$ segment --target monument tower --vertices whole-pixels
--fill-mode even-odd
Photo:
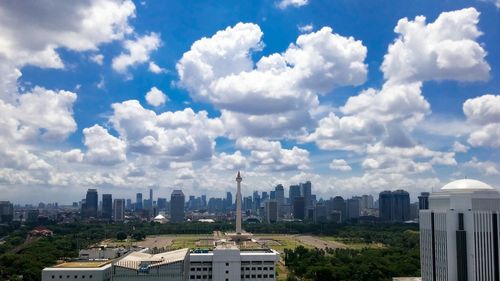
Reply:
[[[241,184],[242,178],[240,174],[240,172],[239,170],[236,179],[237,184],[236,203],[236,232],[237,234],[241,234],[242,232],[241,222],[242,218],[241,211],[241,202],[242,198],[241,193]]]

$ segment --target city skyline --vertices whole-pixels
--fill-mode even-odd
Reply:
[[[242,196],[251,196],[254,190],[271,192],[280,183],[288,196],[288,186],[311,180],[317,198],[346,197],[366,194],[376,195],[385,190],[405,189],[414,202],[421,192],[430,192],[455,179],[475,178],[497,187],[500,180],[500,95],[500,31],[498,27],[499,1],[481,0],[379,2],[375,4],[364,1],[272,0],[233,3],[229,1],[205,1],[201,3],[98,0],[78,3],[52,2],[0,2],[0,71],[0,199],[18,203],[58,202],[69,204],[83,198],[87,189],[97,189],[99,194],[112,194],[113,199],[134,199],[137,192],[148,198],[148,190],[152,189],[156,198],[168,198],[173,190],[182,190],[186,197],[192,195],[224,198],[227,191],[233,191],[235,171],[241,170],[245,178],[242,187]]]

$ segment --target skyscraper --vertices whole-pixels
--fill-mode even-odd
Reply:
[[[332,208],[335,212],[336,211],[340,212],[341,216],[341,221],[345,221],[347,219],[346,206],[345,200],[340,196],[337,196],[332,199]]]
[[[113,220],[116,221],[123,221],[124,219],[125,203],[125,199],[115,199],[113,203]]]
[[[173,222],[183,222],[185,218],[185,213],[184,209],[185,201],[185,197],[182,191],[183,190],[174,190],[171,195],[170,206],[170,213],[171,217],[170,221]]]
[[[350,199],[347,199],[346,202],[346,213],[347,219],[355,219],[359,217],[360,215],[360,197],[354,197]]]
[[[157,204],[158,210],[165,211],[167,206],[167,199],[165,198],[160,198],[159,196]]]
[[[291,185],[289,188],[289,202],[292,203],[294,198],[297,197],[301,196],[300,186],[298,185]]]
[[[275,187],[275,192],[276,200],[277,204],[278,216],[280,219],[284,217],[283,208],[283,207],[285,203],[284,190],[283,185],[279,184]]]
[[[136,196],[135,210],[142,210],[143,208],[143,204],[142,193],[137,193]]]
[[[312,208],[312,195],[311,197],[312,189],[312,185],[310,181],[306,181],[308,182],[302,183],[300,184],[301,192],[301,196],[304,197],[305,207],[306,210]]]
[[[98,210],[98,194],[96,189],[88,189],[87,193],[86,194],[85,204],[82,204],[82,217],[87,218],[97,218]]]
[[[149,190],[149,199],[151,202],[152,204],[153,200],[153,190],[151,187]]]
[[[7,223],[12,221],[13,219],[14,212],[13,209],[13,205],[11,202],[7,201],[0,201],[0,223]]]
[[[113,206],[112,195],[110,194],[103,194],[102,197],[102,218],[106,219],[111,220],[113,212]]]
[[[420,239],[421,273],[423,281],[473,281],[500,280],[499,234],[500,216],[500,193],[494,188],[480,181],[468,179],[464,179],[451,182],[429,196],[429,209],[420,210]]]
[[[267,223],[276,223],[278,220],[278,202],[275,200],[269,200],[265,202],[264,209],[264,221]]]
[[[390,191],[384,191],[379,194],[379,217],[384,221],[402,222],[405,221],[410,220],[410,202],[409,193],[403,190],[397,190],[392,192]]]
[[[226,194],[226,198],[224,202],[224,206],[225,210],[232,210],[233,201],[232,197],[232,193],[231,192],[227,192]]]
[[[294,219],[301,219],[301,220],[305,219],[305,202],[304,197],[300,196],[299,197],[295,197],[293,200],[293,215]]]
[[[428,209],[429,207],[429,192],[421,192],[421,194],[422,195],[418,196],[419,204],[419,209],[421,210]]]

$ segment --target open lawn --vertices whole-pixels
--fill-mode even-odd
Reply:
[[[340,237],[326,236],[318,236],[317,238],[322,240],[326,242],[330,242],[341,244],[345,246],[346,248],[355,249],[374,248],[378,248],[378,249],[386,247],[385,246],[385,245],[381,243],[370,243],[356,242],[352,242],[348,239],[338,238]]]

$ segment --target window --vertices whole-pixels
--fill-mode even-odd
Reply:
[[[227,274],[229,274],[229,271],[227,270],[224,272]]]
[[[254,267],[252,267],[252,270],[256,270],[256,268]]]
[[[59,275],[59,279],[62,279],[62,275]]]
[[[244,276],[246,277],[244,278],[250,278],[250,275],[248,274]]]
[[[76,275],[73,277],[76,279],[79,277]]]
[[[195,279],[195,275],[190,275],[190,279]]]
[[[207,271],[208,269],[207,268],[203,268],[203,271]]]
[[[201,279],[201,275],[197,275],[196,278],[197,279]]]
[[[85,275],[82,275],[82,279],[85,279]]]
[[[252,278],[256,278],[256,275],[254,274],[251,275]]]
[[[270,274],[269,276],[270,278],[274,278],[274,274]]]
[[[70,277],[70,275],[67,275],[66,278],[69,279]]]
[[[90,275],[89,278],[92,278],[94,276]]]
[[[201,268],[196,268],[196,271],[201,271]]]
[[[260,270],[262,270],[262,267],[258,267],[257,269]]]
[[[274,267],[269,267],[269,270],[274,270]]]
[[[269,275],[265,274],[264,273],[263,278],[268,278],[268,276]]]
[[[258,273],[257,278],[262,278],[262,276],[263,275],[259,274]]]
[[[226,266],[229,266],[229,263],[226,263]]]
[[[241,271],[244,271],[244,267],[241,267]]]
[[[191,271],[195,271],[195,268],[191,267],[190,270]]]
[[[56,276],[52,275],[52,279],[55,279],[55,277]]]
[[[263,267],[263,270],[267,270],[267,267]]]

